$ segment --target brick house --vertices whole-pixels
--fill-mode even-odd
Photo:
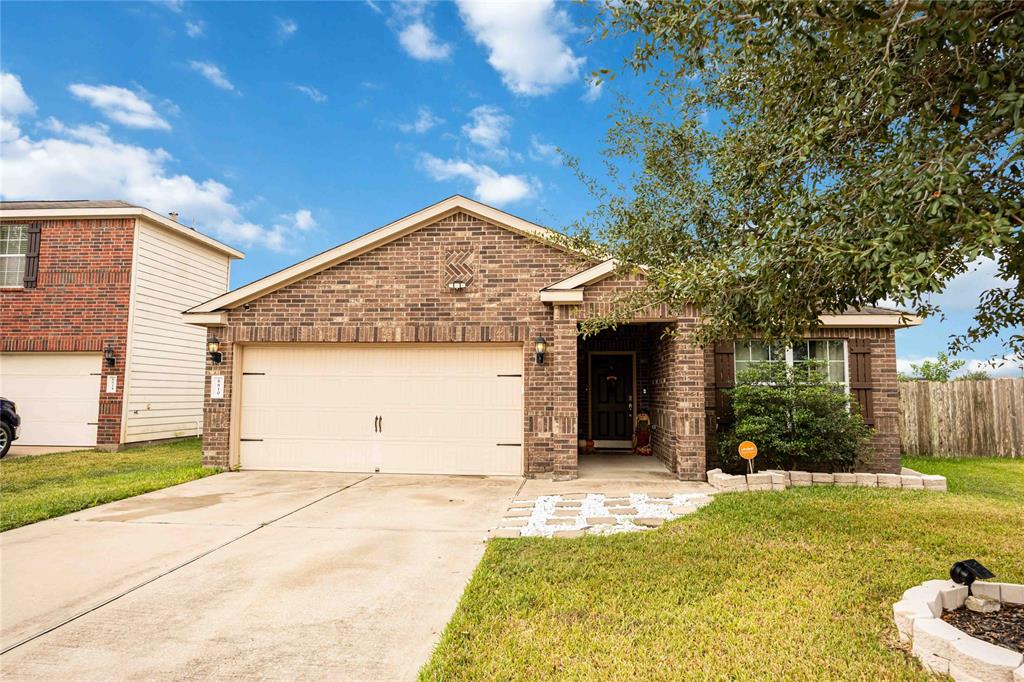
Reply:
[[[744,341],[702,349],[665,329],[684,331],[698,323],[698,312],[651,309],[624,326],[583,339],[577,324],[638,285],[639,278],[617,272],[613,262],[591,263],[560,247],[547,229],[461,196],[455,196],[325,252],[188,310],[184,318],[207,328],[220,344],[219,363],[208,362],[203,462],[221,467],[455,474],[576,475],[581,442],[592,441],[597,448],[628,448],[639,409],[651,415],[653,454],[682,479],[701,479],[715,455],[715,433],[729,418],[722,390],[731,387],[736,367],[776,351],[792,362],[806,355],[829,357],[830,372],[858,398],[875,430],[873,469],[898,471],[897,400],[894,332],[909,321],[896,311],[877,309],[828,316],[806,345],[775,350]]]
[[[124,444],[195,435],[202,433],[205,332],[183,322],[179,311],[228,290],[230,261],[243,254],[171,219],[121,201],[0,201],[0,394],[16,403],[23,422],[18,446],[98,446],[113,450]]]

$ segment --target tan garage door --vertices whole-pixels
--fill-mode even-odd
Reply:
[[[522,474],[522,348],[479,345],[352,346],[257,346],[244,349],[239,453],[242,468],[398,473],[491,474]]]
[[[17,445],[63,446],[92,446],[96,444],[101,376],[101,355],[96,353],[0,353],[0,396],[13,400],[22,419],[22,430]]]

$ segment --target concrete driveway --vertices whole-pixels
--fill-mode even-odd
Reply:
[[[521,478],[372,475],[276,472],[226,473],[0,534],[0,625],[2,632],[0,675],[6,679],[324,678],[353,680],[410,679],[427,658],[483,551],[487,528],[493,527],[521,485]]]

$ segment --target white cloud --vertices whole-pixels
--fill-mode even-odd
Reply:
[[[231,188],[213,179],[199,180],[171,170],[173,159],[166,150],[118,142],[112,138],[108,127],[102,124],[70,127],[53,118],[47,119],[41,128],[46,133],[35,138],[22,134],[14,123],[5,118],[3,143],[0,147],[0,185],[4,199],[63,199],[79,197],[117,198],[148,207],[159,213],[178,211],[184,221],[227,241],[244,246],[261,246],[280,250],[295,240],[284,242],[273,228],[269,229],[246,218],[241,208],[233,201]],[[299,210],[282,224],[293,229],[288,235],[301,234],[316,226],[309,210]],[[19,110],[23,113],[31,112],[22,102]]]
[[[531,137],[531,147],[529,153],[530,158],[536,161],[543,161],[555,166],[562,165],[562,157],[556,145],[551,144],[547,144],[541,141],[536,134]]]
[[[424,0],[401,0],[401,1],[389,3],[390,15],[387,21],[390,28],[396,32],[399,43],[403,50],[415,59],[423,61],[432,61],[448,59],[452,51],[452,45],[440,40],[431,26],[428,14],[428,3]],[[380,12],[380,7],[370,2],[370,6],[376,11]]]
[[[594,102],[601,97],[604,84],[604,82],[594,78],[590,78],[585,82],[586,89],[581,98],[584,101],[590,103]]]
[[[297,31],[299,27],[297,22],[294,19],[286,17],[275,17],[275,22],[277,26],[277,38],[283,42],[289,40]]]
[[[205,28],[205,22],[198,20],[186,20],[185,26],[187,35],[192,38],[200,37],[204,34]]]
[[[309,97],[314,103],[324,103],[328,101],[328,96],[312,86],[299,84],[292,84],[291,87],[297,91]]]
[[[462,127],[463,131],[471,141],[498,157],[507,158],[510,153],[504,146],[509,138],[509,129],[512,123],[512,118],[504,114],[500,108],[489,105],[476,106],[469,114],[471,121]]]
[[[457,178],[471,181],[474,185],[474,193],[479,200],[489,204],[502,205],[533,196],[535,183],[523,176],[510,174],[503,175],[488,166],[459,159],[443,159],[424,153],[419,159],[424,170],[436,181],[444,181]]]
[[[1001,288],[1015,286],[1014,282],[1008,281],[999,277],[997,263],[991,259],[982,257],[970,264],[966,272],[949,281],[942,293],[933,296],[932,302],[949,311],[963,311],[974,310],[978,304],[980,294],[984,291],[993,288]]]
[[[203,76],[211,83],[217,87],[229,91],[236,91],[235,87],[222,69],[213,63],[194,60],[189,61],[190,68]]]
[[[68,89],[75,97],[84,101],[100,111],[104,116],[113,121],[132,128],[147,129],[170,130],[171,126],[149,103],[133,91],[113,85],[88,85],[79,83],[70,85]]]
[[[434,115],[428,107],[423,106],[418,109],[417,117],[414,122],[398,124],[398,128],[403,132],[421,134],[444,122],[444,120]]]
[[[953,359],[964,360],[966,364],[954,373],[954,377],[963,375],[969,372],[980,371],[987,372],[992,378],[1011,377],[1024,377],[1024,357],[1011,355],[1005,355],[987,359],[981,358],[966,358],[958,357]],[[897,358],[896,363],[898,372],[913,376],[912,364],[919,365],[926,361],[934,362],[937,358],[933,356],[924,357],[920,356]]]
[[[23,115],[34,115],[36,111],[36,106],[25,92],[20,80],[16,75],[4,72],[0,74],[0,114],[13,119]]]
[[[448,58],[451,52],[451,45],[440,41],[431,28],[421,21],[416,21],[401,29],[398,34],[399,43],[408,54],[414,58],[422,61],[441,60]]]
[[[489,63],[501,76],[505,85],[515,94],[530,96],[545,95],[579,78],[579,70],[586,59],[576,56],[563,37],[574,29],[567,13],[556,7],[554,0],[524,0],[520,2],[485,2],[478,0],[458,0],[460,14],[467,29],[477,42],[489,50]]]
[[[309,209],[300,209],[293,213],[278,216],[278,222],[273,225],[264,238],[265,245],[275,251],[287,251],[289,246],[295,243],[295,236],[313,230],[318,224]]]
[[[981,257],[969,264],[965,272],[948,281],[943,291],[932,295],[927,300],[936,305],[946,312],[957,312],[974,311],[978,304],[981,293],[992,288],[1011,288],[1016,286],[1016,281],[1002,279],[999,275],[997,262],[987,257]],[[899,302],[888,299],[880,302],[880,305],[910,310],[913,306],[908,302]]]

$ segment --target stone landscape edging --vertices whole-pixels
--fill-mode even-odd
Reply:
[[[911,651],[929,671],[947,675],[957,682],[1024,682],[1024,654],[973,637],[941,619],[943,611],[951,611],[963,607],[968,595],[968,587],[949,580],[930,580],[905,591],[900,601],[893,605],[893,615],[900,641],[911,645]],[[1008,583],[975,582],[972,587],[973,595],[997,600],[1004,604],[1024,605],[1024,585]]]
[[[871,487],[928,490],[945,493],[948,489],[945,476],[922,474],[913,470],[904,468],[900,474],[879,474],[864,472],[823,473],[800,471],[790,471],[773,469],[746,475],[728,475],[718,468],[707,471],[708,483],[719,492],[735,492],[781,490],[791,487],[804,487],[824,485]]]

